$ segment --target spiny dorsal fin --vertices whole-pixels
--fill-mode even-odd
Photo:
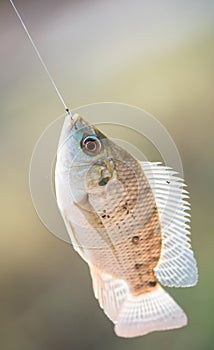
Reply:
[[[162,285],[173,287],[188,287],[196,284],[198,276],[197,267],[190,242],[190,226],[188,225],[190,214],[185,211],[190,210],[190,206],[187,200],[189,197],[188,192],[184,189],[185,185],[182,179],[176,176],[176,172],[169,168],[161,165],[159,163],[141,162],[143,170],[148,180],[153,192],[159,212],[162,231],[162,248],[160,260],[154,270],[157,278]]]

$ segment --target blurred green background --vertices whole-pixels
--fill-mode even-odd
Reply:
[[[171,134],[181,154],[186,180],[191,194],[192,214],[192,240],[199,266],[200,279],[196,288],[169,290],[189,316],[189,325],[183,329],[149,334],[143,337],[129,340],[117,338],[113,332],[113,326],[100,309],[93,295],[88,267],[68,244],[62,242],[49,233],[38,218],[31,201],[28,183],[28,168],[34,144],[46,126],[64,112],[63,108],[47,78],[8,1],[0,1],[0,75],[1,205],[0,286],[0,349],[7,350],[103,349],[122,350],[180,349],[209,350],[214,349],[214,296],[213,256],[214,240],[213,232],[214,164],[213,160],[214,142],[214,0],[168,0],[164,1],[116,0],[88,0],[69,1],[61,0],[29,1],[17,0],[16,4],[70,108],[93,102],[112,101],[136,105],[155,115]]]

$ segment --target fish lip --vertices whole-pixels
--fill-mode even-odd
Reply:
[[[75,115],[68,114],[65,119],[63,128],[64,133],[66,133],[66,135],[71,132],[71,131],[79,119],[81,118],[79,114],[77,113],[73,114]]]
[[[77,113],[74,113],[76,114],[70,116],[71,128],[72,129],[76,131],[80,130],[85,127],[87,126],[91,126]]]
[[[81,118],[79,114],[77,113],[73,114],[75,115],[70,115],[71,122],[74,124],[78,121],[77,120]]]
[[[75,115],[70,115],[69,118],[70,126],[70,130],[74,128],[76,130],[78,129],[77,124],[77,123],[81,118],[79,114],[77,113],[73,114]]]

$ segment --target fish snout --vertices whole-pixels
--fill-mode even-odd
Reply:
[[[85,127],[86,127],[87,124],[81,116],[77,113],[74,113],[76,114],[70,116],[71,123],[72,125],[72,129],[75,131],[77,131]]]

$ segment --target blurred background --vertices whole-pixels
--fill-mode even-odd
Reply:
[[[214,0],[165,0],[161,1],[121,0],[82,0],[74,1],[57,0],[31,1],[15,0],[16,4],[63,96],[70,108],[94,102],[111,101],[136,105],[153,114],[170,132],[181,154],[185,176],[191,195],[193,245],[199,266],[200,279],[196,288],[169,290],[189,316],[189,325],[183,329],[149,334],[143,337],[129,340],[117,338],[113,332],[113,325],[104,315],[93,295],[88,267],[69,245],[54,237],[43,225],[38,218],[31,201],[28,182],[29,163],[36,140],[48,124],[64,113],[64,109],[41,66],[9,2],[0,0],[0,107],[1,199],[0,290],[0,346],[1,350],[73,349],[126,350],[177,349],[212,350],[214,341],[213,253],[214,241],[213,230],[214,164],[213,160],[214,96]]]

